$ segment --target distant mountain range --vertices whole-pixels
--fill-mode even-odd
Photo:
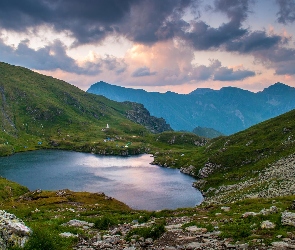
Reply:
[[[174,130],[181,130],[192,131],[197,127],[213,128],[226,135],[232,134],[245,129],[253,125],[291,110],[295,108],[295,88],[286,85],[282,83],[276,83],[260,92],[256,93],[234,87],[224,87],[219,90],[215,90],[208,88],[200,88],[195,90],[188,94],[179,94],[169,91],[165,93],[149,92],[139,89],[128,88],[112,85],[101,81],[92,85],[86,92],[102,95],[112,100],[121,102],[126,101],[137,102],[143,104],[153,116],[162,117],[169,123]]]

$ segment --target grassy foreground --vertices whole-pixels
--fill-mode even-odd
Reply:
[[[235,242],[247,242],[251,245],[263,244],[267,245],[274,241],[278,240],[278,236],[283,238],[290,237],[290,233],[295,235],[295,228],[290,226],[283,226],[281,223],[281,213],[292,206],[295,196],[290,196],[271,199],[248,199],[234,203],[219,205],[203,205],[193,208],[186,208],[174,210],[164,210],[156,212],[142,211],[133,210],[124,204],[114,199],[110,199],[101,193],[73,192],[69,190],[49,191],[43,191],[39,190],[30,192],[25,188],[17,184],[1,178],[1,186],[14,191],[7,195],[5,189],[1,189],[0,194],[1,199],[0,208],[14,214],[20,218],[33,230],[33,234],[25,247],[26,250],[33,249],[59,249],[63,250],[70,249],[82,238],[86,240],[92,237],[98,232],[102,234],[107,233],[107,230],[115,227],[119,224],[130,223],[134,221],[142,223],[157,219],[162,222],[151,231],[149,227],[133,230],[126,236],[126,240],[130,240],[130,236],[134,234],[147,238],[152,237],[156,240],[160,241],[159,237],[165,232],[164,227],[160,225],[165,225],[165,221],[172,218],[179,218],[185,216],[190,218],[190,222],[183,225],[182,227],[195,226],[205,228],[209,231],[221,231],[220,238],[228,238]],[[94,223],[94,227],[91,231],[62,225],[72,219],[76,219]],[[252,216],[244,218],[241,216],[246,212],[254,212],[258,213],[264,209],[268,209],[272,206],[278,207],[278,212],[273,214]],[[277,226],[273,229],[265,229],[261,228],[261,223],[266,220],[273,222]],[[59,234],[64,232],[69,232],[79,236],[79,238],[62,238]],[[228,211],[223,207],[229,207]]]

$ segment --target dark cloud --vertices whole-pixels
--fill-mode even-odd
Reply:
[[[208,25],[202,21],[194,22],[192,31],[184,34],[185,40],[189,42],[197,50],[201,50],[216,49],[230,41],[237,39],[241,37],[246,34],[247,30],[239,28],[234,22],[230,22],[222,25],[218,28],[213,28]]]
[[[250,12],[250,6],[255,2],[252,0],[215,0],[214,3],[214,8],[213,8],[215,11],[225,13],[230,20],[235,23],[240,23],[240,24],[247,19],[248,15]]]
[[[214,28],[202,21],[197,21],[192,24],[192,28],[190,32],[184,32],[182,36],[197,50],[217,49],[221,46],[225,45],[230,42],[238,40],[247,34],[248,30],[242,27],[242,22],[246,20],[250,11],[250,6],[253,1],[251,0],[214,0],[214,6],[207,6],[207,11],[212,12],[220,12],[225,14],[229,18],[229,22],[221,24],[218,28]]]
[[[247,70],[240,70],[234,71],[233,69],[224,67],[222,67],[218,69],[214,74],[213,80],[224,81],[233,81],[242,80],[246,78],[251,77],[256,75],[255,72]]]
[[[24,31],[28,28],[34,28],[42,25],[52,27],[57,31],[68,31],[76,40],[75,45],[101,42],[106,36],[119,34],[127,37],[133,41],[145,43],[151,43],[172,37],[177,30],[173,29],[171,24],[179,23],[178,30],[187,23],[179,21],[189,7],[192,11],[196,7],[199,0],[104,0],[87,0],[87,2],[78,0],[41,0],[37,1],[31,0],[2,0],[0,3],[0,26],[5,29],[19,31]]]
[[[138,77],[149,76],[155,75],[158,73],[156,72],[151,72],[149,68],[147,67],[142,67],[137,69],[133,72],[132,76],[134,77]]]
[[[37,50],[32,49],[28,45],[28,41],[22,41],[16,49],[4,44],[0,39],[0,52],[1,50],[0,60],[13,64],[27,67],[38,70],[53,70],[60,69],[67,72],[86,75],[96,75],[101,73],[103,67],[110,71],[114,71],[117,75],[122,73],[126,70],[127,66],[124,60],[112,57],[113,56],[106,56],[105,58],[99,59],[94,62],[86,61],[82,66],[77,64],[77,62],[66,54],[66,48],[64,44],[60,41],[56,40],[51,44]]]
[[[259,51],[259,52],[255,54],[256,60],[257,60],[261,63],[263,63],[266,67],[275,69],[275,73],[278,75],[295,75],[295,49],[287,48],[282,48],[278,46],[278,47],[268,50]]]
[[[256,75],[255,72],[247,70],[237,70],[235,71],[231,68],[225,67],[224,68],[219,60],[211,60],[211,62],[209,66],[207,66],[201,65],[194,68],[193,71],[191,75],[193,80],[201,80],[206,81],[204,80],[212,79],[215,81],[233,81],[242,80],[246,78],[251,77]]]
[[[293,23],[295,20],[295,1],[293,0],[276,0],[276,1],[279,6],[279,10],[277,14],[278,18],[278,22],[285,24],[289,23]]]
[[[125,21],[127,21],[120,27],[124,34],[126,34],[129,39],[136,42],[145,43],[153,43],[160,40],[165,40],[173,37],[177,35],[184,28],[188,26],[188,23],[187,23],[181,19],[185,12],[189,7],[192,12],[196,8],[197,8],[199,0],[141,0],[132,6],[130,13],[126,16]]]
[[[235,51],[241,53],[248,53],[272,48],[276,46],[283,41],[282,37],[275,35],[269,36],[264,32],[266,31],[254,31],[256,32],[248,33],[238,39],[229,41],[228,41],[225,45],[227,51]]]

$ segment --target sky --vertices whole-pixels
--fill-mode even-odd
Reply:
[[[40,73],[64,80],[84,90],[88,89],[91,84],[101,81],[116,85],[133,88],[141,88],[149,91],[162,92],[171,91],[179,93],[188,93],[198,88],[207,88],[218,89],[228,86],[238,87],[255,92],[259,91],[279,81],[295,88],[295,0],[83,0],[0,0],[0,61],[25,67]]]

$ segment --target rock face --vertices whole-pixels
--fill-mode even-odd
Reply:
[[[153,133],[160,133],[166,131],[172,131],[172,129],[169,124],[167,124],[165,120],[162,118],[158,118],[154,116],[151,116],[149,111],[144,107],[144,105],[132,102],[125,102],[123,103],[130,104],[131,104],[132,108],[131,110],[126,111],[126,117],[130,120],[144,126]]]
[[[25,225],[23,221],[19,219],[14,215],[6,212],[2,210],[0,210],[0,249],[4,249],[2,250],[8,249],[8,247],[15,246],[23,247],[25,243],[26,243],[28,239],[30,234],[32,233],[31,229],[26,226]]]

